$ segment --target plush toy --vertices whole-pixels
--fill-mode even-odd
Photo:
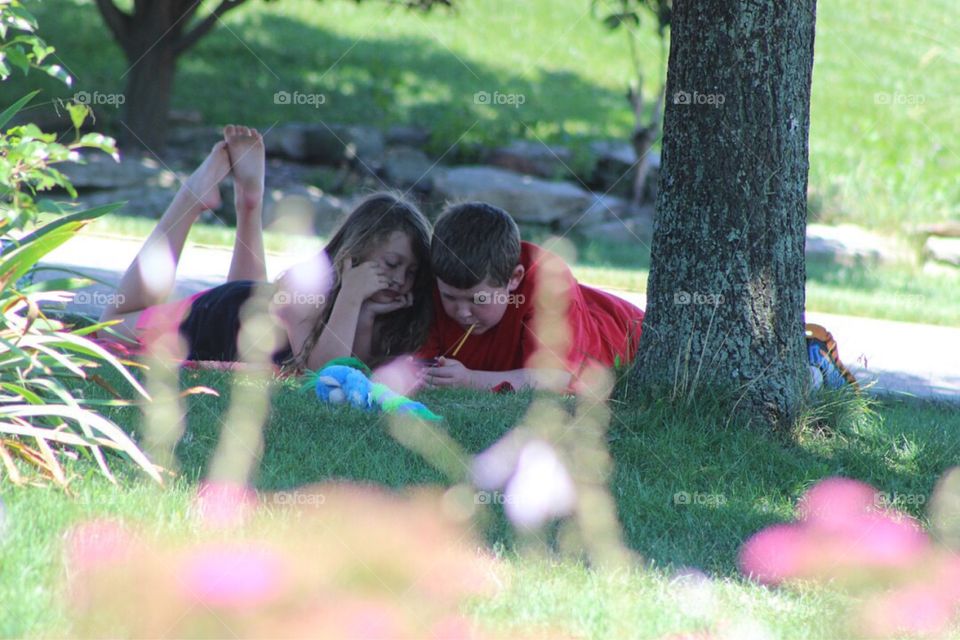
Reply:
[[[309,376],[303,389],[313,388],[320,400],[333,404],[348,404],[368,410],[378,408],[387,413],[408,414],[430,421],[439,421],[443,418],[435,414],[421,403],[407,398],[392,391],[384,384],[372,382],[368,376],[372,373],[362,362],[354,358],[339,358],[329,362],[322,368]]]

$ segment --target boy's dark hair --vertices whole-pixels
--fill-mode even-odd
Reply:
[[[431,264],[434,275],[445,283],[457,289],[471,289],[488,277],[492,286],[505,286],[520,260],[520,232],[515,222],[507,212],[491,204],[480,202],[467,202],[447,207],[435,222],[430,252]]]

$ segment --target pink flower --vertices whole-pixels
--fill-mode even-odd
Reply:
[[[845,478],[838,477],[822,480],[807,491],[800,501],[798,510],[802,521],[824,528],[844,528],[848,526],[851,519],[867,512],[876,505],[877,491],[865,483]]]
[[[228,527],[237,525],[243,522],[257,504],[256,494],[245,486],[237,483],[223,482],[211,482],[205,481],[200,484],[194,503],[196,511],[203,523],[215,527]]]
[[[951,621],[953,613],[953,604],[939,593],[934,586],[913,584],[875,597],[868,602],[861,612],[860,619],[860,630],[870,637],[881,637],[900,636],[905,634],[918,635],[937,635],[945,631]]]
[[[471,471],[473,484],[483,491],[504,491],[503,501],[506,514],[513,524],[526,529],[537,528],[550,520],[569,515],[574,509],[576,502],[576,493],[573,480],[552,446],[542,440],[533,440],[526,442],[515,432],[511,432],[474,458]]]
[[[752,536],[746,543],[741,551],[739,562],[742,571],[763,584],[776,584],[784,580],[797,575],[801,572],[805,550],[805,541],[802,529],[791,525],[777,525],[767,528]]]
[[[430,632],[429,636],[430,640],[468,640],[476,637],[469,621],[465,618],[461,616],[448,616],[436,622]]]
[[[889,567],[907,567],[918,561],[921,556],[930,549],[929,539],[912,520],[905,518],[897,520],[889,515],[876,513],[862,516],[857,519],[851,519],[849,526],[841,538],[850,557],[866,566]]]
[[[505,511],[510,520],[517,526],[527,529],[539,528],[548,521],[568,515],[573,512],[576,502],[576,493],[572,479],[552,447],[544,441],[535,440],[526,444],[521,451],[515,472],[508,482],[505,492]]]
[[[416,392],[421,385],[421,381],[418,367],[412,359],[404,357],[405,358],[397,358],[375,370],[372,376],[373,382],[383,384],[399,395],[407,396]]]
[[[521,443],[514,433],[510,433],[499,440],[475,457],[471,466],[472,481],[477,488],[486,491],[493,491],[503,489],[515,471],[520,453]]]
[[[802,497],[799,507],[801,521],[793,525],[779,525],[765,529],[748,540],[741,553],[740,563],[743,570],[761,582],[774,584],[795,577],[838,578],[856,571],[912,567],[919,562],[931,548],[929,538],[912,519],[893,512],[877,512],[875,505],[876,492],[868,485],[843,478],[832,478],[818,483]]]
[[[282,593],[286,571],[281,555],[271,549],[250,544],[239,544],[216,548],[211,546],[197,550],[187,556],[181,566],[180,585],[185,595],[190,599],[208,606],[223,607],[247,607],[260,605],[272,601]]]
[[[124,563],[133,553],[136,547],[133,535],[122,522],[116,520],[102,519],[82,523],[69,530],[66,535],[66,552],[68,567],[72,570],[82,572]]]

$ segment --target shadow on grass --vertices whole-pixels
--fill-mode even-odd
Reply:
[[[375,125],[416,124],[432,130],[431,150],[438,155],[452,149],[449,156],[468,161],[478,153],[477,144],[502,143],[513,138],[566,142],[602,137],[611,120],[630,122],[626,101],[619,92],[600,87],[569,71],[541,71],[535,81],[458,56],[431,38],[427,28],[422,38],[378,37],[376,30],[359,40],[273,13],[240,10],[180,59],[175,83],[173,108],[199,111],[207,123],[241,122],[266,129],[278,123],[301,121]],[[123,92],[127,64],[92,5],[61,2],[34,5],[41,33],[57,50],[61,61],[77,78],[76,86],[68,89],[51,80],[32,75],[26,80],[18,76],[0,86],[0,100],[8,103],[34,86],[44,88],[43,96],[66,97],[77,91],[111,94]],[[324,104],[278,104],[273,95],[279,91],[324,95]],[[523,95],[524,103],[518,106],[477,103],[477,92]],[[120,111],[112,107],[98,108],[98,127],[119,132]]]
[[[718,575],[735,575],[738,549],[750,535],[770,524],[792,520],[796,501],[809,487],[825,477],[840,475],[865,481],[896,500],[911,498],[898,506],[920,518],[935,481],[955,462],[960,443],[960,417],[952,406],[917,402],[878,403],[876,415],[837,404],[821,412],[821,420],[788,436],[745,425],[745,416],[732,416],[705,405],[680,410],[666,402],[645,403],[617,401],[607,440],[616,466],[610,484],[628,545],[655,565],[671,567],[693,566]],[[448,484],[441,474],[391,439],[382,416],[355,409],[329,407],[318,402],[311,392],[300,394],[289,381],[275,392],[272,412],[265,430],[265,447],[254,486],[268,492],[333,480],[380,484],[393,488]],[[530,394],[495,395],[456,391],[422,393],[420,399],[445,418],[443,426],[470,454],[482,451],[521,421],[532,398]],[[224,426],[221,422],[229,402],[229,377],[221,373],[188,371],[182,377],[183,386],[206,385],[220,391],[220,397],[189,396],[188,431],[177,450],[182,476],[193,483],[203,478]],[[499,507],[485,530],[488,543],[511,547],[515,538]],[[140,412],[121,409],[114,416],[126,429],[137,430]]]

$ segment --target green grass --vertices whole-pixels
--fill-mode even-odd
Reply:
[[[571,2],[490,0],[462,0],[456,13],[413,14],[369,2],[359,5],[341,0],[285,0],[275,3],[250,3],[228,15],[223,25],[183,58],[177,76],[173,107],[200,111],[211,125],[239,121],[264,128],[287,121],[324,121],[386,125],[408,123],[427,125],[433,132],[431,148],[438,155],[455,145],[447,160],[474,158],[477,144],[500,144],[516,137],[570,145],[582,155],[585,140],[605,137],[627,139],[633,122],[623,92],[631,73],[623,34],[607,32],[589,13],[589,0]],[[813,218],[830,222],[849,221],[895,233],[912,224],[960,218],[960,156],[954,133],[960,105],[954,98],[960,77],[952,0],[913,3],[906,0],[877,0],[868,6],[854,0],[838,0],[819,5],[812,105],[810,186]],[[110,41],[91,0],[34,1],[42,31],[77,78],[77,89],[107,93],[122,92],[121,78],[127,67],[117,47]],[[322,108],[273,104],[273,94],[280,90],[323,93],[328,98]],[[522,93],[527,101],[519,108],[476,105],[472,98],[476,91]],[[650,91],[659,77],[656,38],[647,32],[640,48]],[[0,103],[9,103],[34,84],[19,78],[0,86]],[[116,127],[117,111],[102,108],[100,124]],[[45,80],[46,96],[73,93]]]
[[[649,571],[613,572],[587,569],[575,561],[516,555],[513,536],[501,515],[488,524],[487,540],[507,560],[510,578],[500,593],[471,601],[467,612],[500,636],[513,635],[517,625],[542,626],[587,638],[658,637],[668,632],[695,630],[723,618],[730,624],[762,624],[777,638],[832,638],[829,620],[844,608],[841,595],[828,589],[768,590],[745,581],[736,570],[736,553],[747,536],[769,524],[791,520],[796,499],[817,480],[834,474],[861,479],[888,493],[929,496],[938,477],[955,462],[960,439],[960,416],[953,407],[920,402],[879,404],[875,414],[850,401],[832,403],[788,436],[760,430],[705,405],[686,412],[664,403],[617,402],[607,441],[616,466],[611,486],[628,545],[646,558]],[[0,543],[3,570],[0,574],[0,637],[67,634],[67,620],[58,590],[61,536],[70,523],[107,514],[140,523],[153,533],[189,533],[192,525],[186,510],[197,481],[203,476],[222,427],[220,420],[229,401],[229,375],[210,372],[184,372],[183,384],[206,384],[221,392],[222,397],[190,396],[188,437],[178,447],[182,476],[169,490],[155,487],[121,464],[121,486],[115,487],[96,475],[92,463],[73,463],[72,497],[54,488],[17,488],[0,483],[0,494],[7,507],[7,530]],[[275,491],[335,478],[400,488],[442,483],[441,474],[388,437],[383,420],[357,410],[331,408],[297,393],[288,382],[275,395],[256,487]],[[521,419],[531,399],[530,394],[495,395],[458,391],[435,391],[422,394],[421,399],[445,417],[445,429],[470,452],[482,451]],[[670,580],[674,571],[687,567],[699,569],[717,580],[717,613],[705,620]],[[710,494],[724,499],[708,504],[674,504],[677,492]],[[135,431],[139,420],[134,409],[111,409],[113,417]],[[907,510],[922,518],[922,506],[910,503]]]

